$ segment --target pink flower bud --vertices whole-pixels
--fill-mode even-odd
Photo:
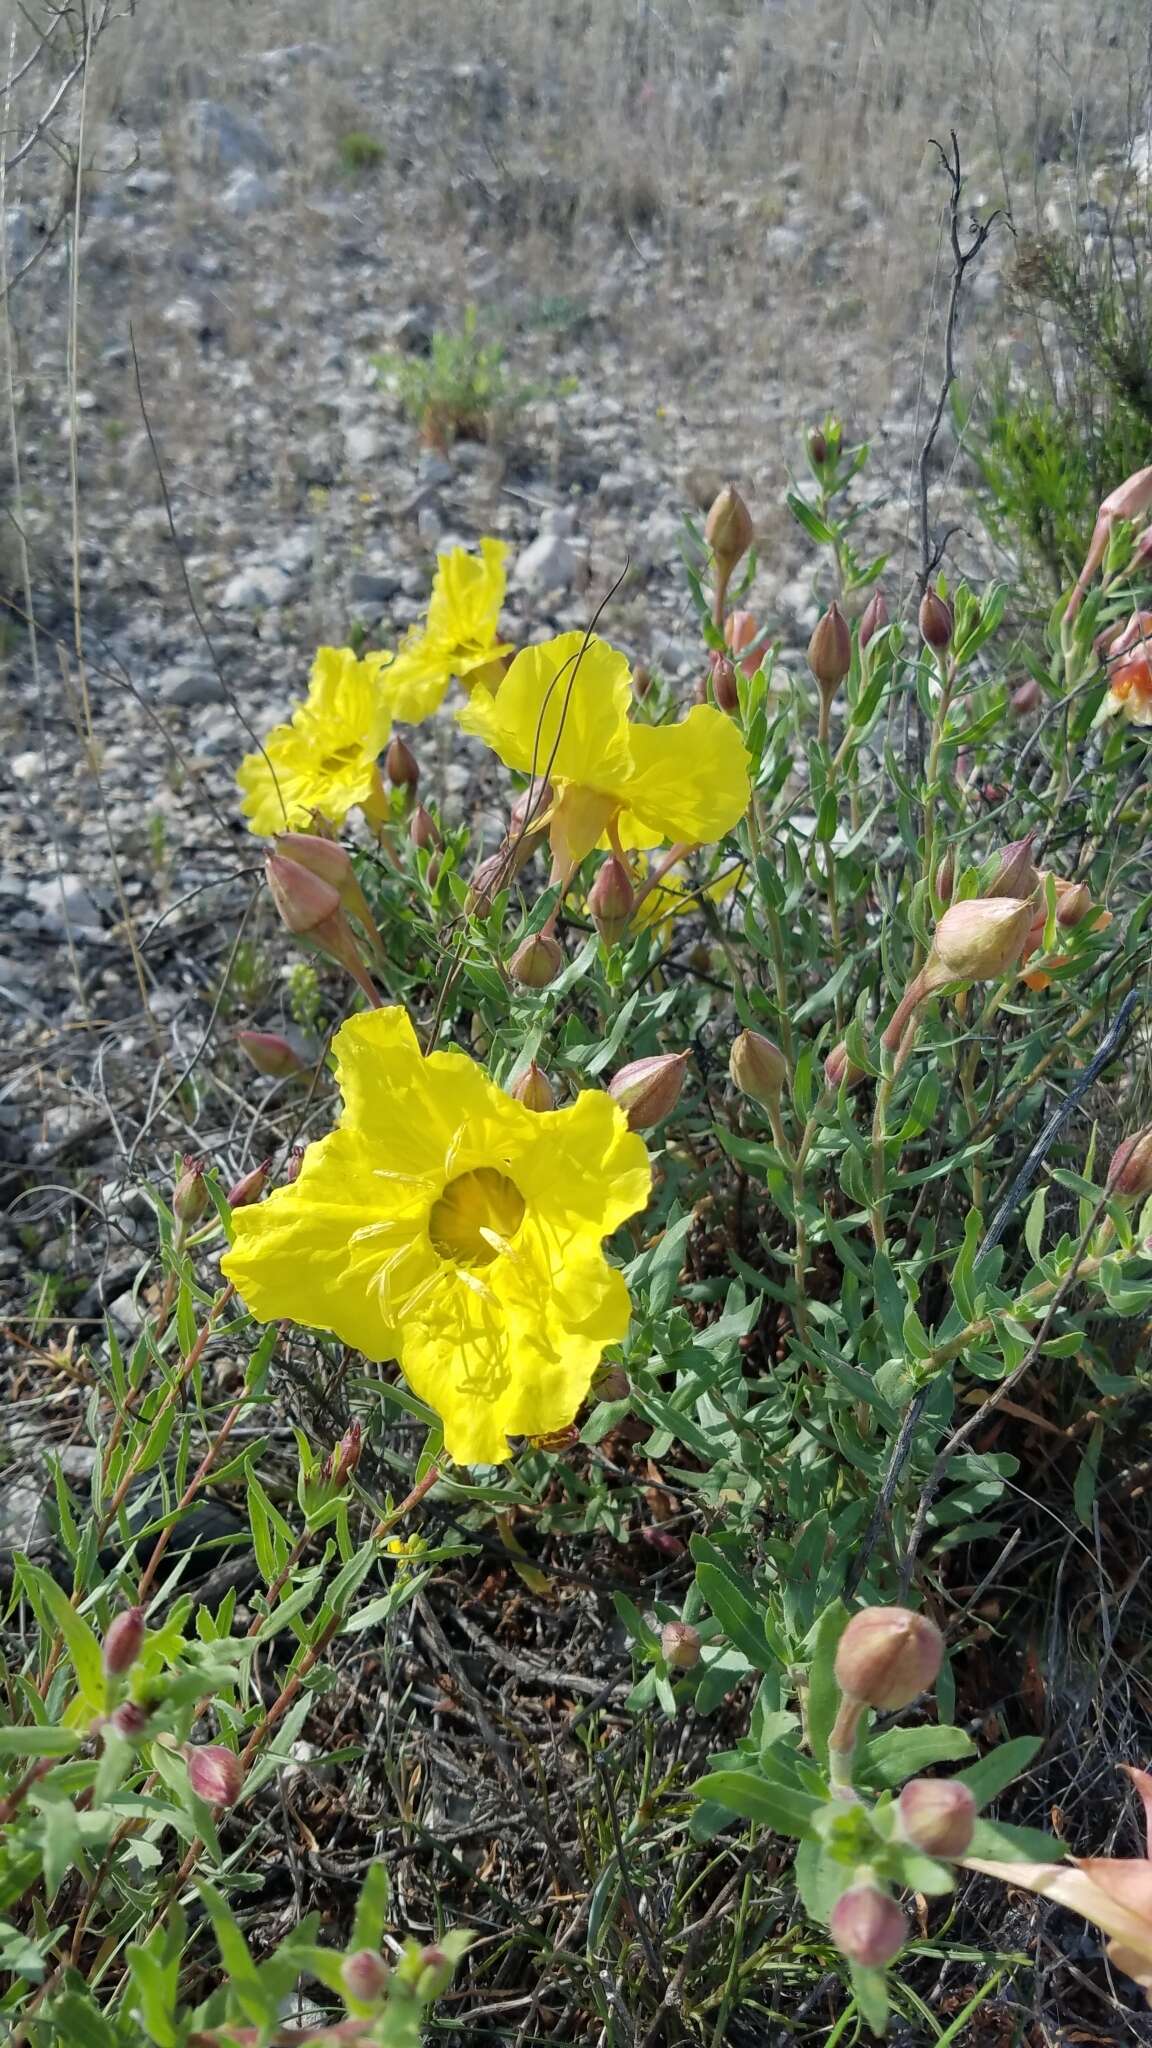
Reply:
[[[891,1711],[908,1705],[934,1683],[942,1664],[944,1645],[939,1629],[926,1615],[899,1606],[864,1608],[852,1617],[839,1641],[834,1670],[842,1693],[850,1700],[881,1710]]]
[[[951,901],[955,886],[955,858],[951,848],[939,863],[935,880],[936,895],[946,907]]]
[[[814,466],[821,467],[827,462],[829,453],[827,440],[821,428],[817,427],[810,430],[808,434],[808,451]]]
[[[1019,961],[1033,920],[1031,904],[1008,897],[969,900],[952,906],[943,913],[934,933],[932,957],[937,966],[932,978],[938,987],[947,979],[980,982],[1000,979]]]
[[[854,1885],[841,1895],[830,1915],[829,1928],[833,1941],[842,1954],[859,1967],[869,1969],[882,1969],[894,1959],[908,1938],[909,1928],[905,1916],[894,1900],[875,1885],[869,1882]]]
[[[730,715],[738,709],[739,695],[735,671],[732,662],[726,658],[720,657],[715,660],[712,670],[712,689],[715,702],[718,708]]]
[[[133,1606],[119,1613],[110,1624],[103,1645],[103,1666],[105,1673],[111,1676],[120,1676],[127,1672],[135,1663],[143,1643],[146,1630],[144,1611],[141,1606]]]
[[[566,963],[562,948],[554,938],[538,932],[525,939],[517,949],[509,963],[509,972],[513,980],[522,986],[537,990],[546,989],[557,977]]]
[[[883,590],[878,586],[873,592],[861,616],[859,626],[859,644],[862,651],[866,649],[873,638],[889,624],[889,613]]]
[[[394,787],[414,790],[419,780],[419,767],[414,755],[405,741],[398,735],[394,735],[387,749],[385,757],[385,770],[388,780]]]
[[[193,1154],[184,1154],[182,1162],[182,1171],[175,1185],[172,1202],[173,1212],[179,1223],[185,1226],[195,1225],[208,1209],[210,1199],[204,1178],[205,1161]]]
[[[306,1071],[305,1064],[286,1038],[276,1033],[246,1030],[237,1033],[236,1041],[259,1073],[271,1078],[283,1078]]]
[[[282,854],[272,853],[266,856],[265,871],[269,889],[278,913],[287,929],[295,935],[309,934],[340,912],[340,897],[337,887],[310,868]],[[330,845],[331,841],[317,841],[316,845]]]
[[[418,1958],[420,1973],[416,1982],[416,1996],[423,2002],[428,2002],[442,1995],[448,1988],[452,1980],[454,1965],[443,1949],[433,1943],[422,1949]]]
[[[685,1671],[692,1669],[700,1662],[701,1638],[698,1630],[690,1624],[674,1619],[664,1625],[661,1635],[661,1653],[666,1664],[674,1670]]]
[[[534,1113],[547,1113],[555,1108],[555,1095],[547,1075],[533,1059],[508,1090],[512,1097]]]
[[[599,868],[588,897],[588,907],[602,942],[609,948],[615,946],[625,933],[632,913],[635,897],[632,879],[626,866],[617,856],[611,854]]]
[[[628,1064],[617,1072],[609,1084],[608,1093],[624,1111],[631,1131],[651,1129],[669,1115],[680,1100],[688,1056],[686,1051],[681,1053],[650,1056]]]
[[[726,579],[752,545],[754,532],[748,508],[734,484],[726,484],[713,502],[705,523],[705,537],[721,573]]]
[[[735,1038],[730,1055],[729,1069],[732,1082],[743,1095],[767,1108],[776,1104],[788,1079],[788,1065],[780,1048],[764,1035],[752,1030],[744,1030]]]
[[[387,1964],[378,1952],[367,1949],[363,1949],[346,1956],[341,1965],[340,1975],[343,1987],[351,1999],[362,2005],[374,2005],[382,1999],[389,1985],[391,1973]]]
[[[808,665],[822,691],[834,692],[850,672],[852,657],[852,646],[850,630],[837,604],[833,603],[818,621],[810,639],[807,652]]]
[[[904,1785],[897,1803],[899,1829],[904,1841],[929,1855],[949,1859],[965,1856],[971,1844],[977,1813],[976,1801],[967,1787],[957,1781],[914,1779]]]
[[[824,1065],[825,1080],[828,1086],[838,1091],[843,1086],[851,1090],[866,1078],[865,1071],[850,1060],[845,1042],[839,1041],[825,1058]]]
[[[930,585],[921,599],[918,618],[920,632],[925,643],[936,652],[940,653],[946,650],[951,641],[954,623],[952,608]]]
[[[223,1745],[217,1744],[187,1746],[184,1753],[189,1782],[194,1794],[212,1807],[230,1807],[236,1804],[243,1789],[245,1774],[239,1756]]]
[[[272,1164],[270,1157],[237,1180],[229,1190],[226,1198],[229,1208],[233,1210],[255,1204],[261,1197],[267,1184]]]
[[[431,851],[439,844],[440,836],[433,819],[424,806],[417,804],[413,810],[408,825],[408,834],[410,842],[420,851]]]
[[[363,1445],[362,1424],[357,1420],[352,1423],[342,1437],[333,1454],[332,1478],[335,1484],[340,1485],[354,1472],[360,1460]]]
[[[297,1145],[290,1148],[282,1172],[280,1184],[284,1186],[292,1185],[299,1177],[305,1155],[306,1147]]]
[[[1021,716],[1026,715],[1037,709],[1042,701],[1043,693],[1039,683],[1034,677],[1030,677],[1012,693],[1011,706],[1014,712]]]
[[[1110,1195],[1119,1200],[1128,1201],[1145,1198],[1152,1193],[1152,1127],[1123,1140],[1114,1152],[1109,1166],[1106,1185]]]
[[[751,612],[738,608],[729,615],[725,627],[725,639],[733,659],[737,659],[746,674],[754,676],[761,664],[762,656],[760,649],[753,649],[753,643],[757,640],[758,630],[756,618]]]
[[[500,849],[480,862],[474,870],[470,880],[466,902],[469,912],[483,918],[490,912],[494,898],[509,883],[513,870],[513,863],[508,849]]]
[[[550,784],[535,779],[518,795],[511,808],[509,816],[509,838],[516,839],[523,833],[531,836],[535,845],[545,834],[540,825],[554,802],[554,794]]]
[[[985,897],[990,899],[1011,898],[1021,901],[1031,901],[1041,886],[1041,877],[1032,860],[1032,852],[1036,835],[1031,831],[1026,837],[1005,846],[1002,850],[997,868],[985,892]]]
[[[150,1715],[148,1708],[134,1701],[126,1700],[117,1706],[109,1717],[109,1723],[116,1735],[125,1741],[135,1744],[143,1738],[149,1725]]]

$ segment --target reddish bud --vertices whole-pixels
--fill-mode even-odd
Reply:
[[[712,690],[716,706],[726,713],[731,714],[738,710],[739,696],[735,670],[731,661],[721,656],[716,660],[712,670]]]
[[[729,1070],[733,1083],[743,1095],[767,1108],[777,1103],[788,1080],[788,1065],[780,1048],[764,1035],[752,1030],[744,1030],[735,1038],[730,1055]]]
[[[434,821],[424,806],[417,804],[413,810],[408,825],[408,834],[410,841],[419,851],[432,851],[440,843],[440,836]]]
[[[335,1484],[340,1485],[353,1473],[360,1460],[363,1444],[362,1426],[358,1420],[352,1423],[342,1437],[333,1454],[332,1477]]]
[[[559,943],[552,937],[538,932],[527,937],[516,950],[509,963],[509,973],[512,979],[522,986],[537,990],[545,989],[558,977],[565,963],[565,956]]]
[[[507,849],[501,849],[481,861],[474,870],[469,884],[466,905],[470,913],[482,917],[490,912],[494,898],[509,883],[513,870],[513,862]]]
[[[865,650],[873,638],[889,624],[889,613],[883,590],[878,586],[873,592],[861,616],[859,626],[859,643],[861,650]]]
[[[1110,1195],[1122,1201],[1143,1199],[1152,1193],[1152,1128],[1148,1128],[1120,1142],[1113,1155],[1108,1170],[1106,1185]]]
[[[290,1148],[282,1173],[280,1184],[285,1186],[293,1184],[299,1177],[305,1154],[306,1147],[298,1145]]]
[[[245,1774],[239,1756],[222,1744],[205,1744],[187,1747],[184,1753],[189,1782],[194,1794],[212,1807],[230,1807],[236,1804],[243,1789]]]
[[[746,503],[734,485],[729,484],[724,486],[713,502],[705,523],[705,537],[721,573],[726,579],[751,546],[754,536],[752,521]]]
[[[414,790],[419,782],[419,768],[415,757],[408,745],[399,735],[393,735],[385,754],[385,773],[393,787]]]
[[[812,461],[817,467],[823,466],[827,461],[829,452],[826,438],[821,428],[817,427],[810,430],[808,436],[808,451]]]
[[[358,2004],[371,2005],[378,2003],[387,1991],[391,1975],[388,1965],[380,1954],[370,1949],[363,1949],[346,1956],[342,1961],[340,1973],[342,1985],[348,1996]]]
[[[807,653],[808,665],[821,690],[835,691],[851,670],[852,646],[849,627],[837,604],[833,602],[818,622],[810,638]]]
[[[510,1095],[530,1110],[537,1113],[547,1113],[555,1108],[555,1095],[547,1075],[534,1060],[514,1081],[509,1091]]]
[[[865,1608],[852,1617],[839,1641],[834,1672],[843,1693],[849,1700],[888,1712],[907,1706],[934,1682],[942,1664],[944,1645],[940,1631],[927,1615],[900,1606]]]
[[[150,1718],[149,1710],[139,1703],[129,1700],[121,1703],[108,1718],[113,1731],[123,1740],[132,1743],[138,1743],[146,1733]]]
[[[260,1199],[267,1184],[272,1164],[270,1157],[237,1180],[229,1190],[226,1199],[231,1210],[252,1205]]]
[[[1083,883],[1062,883],[1059,877],[1056,882],[1057,905],[1056,910],[1056,924],[1065,929],[1073,929],[1081,923],[1092,908],[1092,900],[1089,888]]]
[[[632,673],[632,689],[637,700],[642,702],[649,696],[652,686],[652,677],[650,669],[645,664],[637,664]]]
[[[733,658],[737,659],[746,674],[754,676],[761,664],[762,655],[760,650],[754,646],[758,636],[757,622],[754,615],[747,610],[737,609],[729,617],[725,626],[725,636],[727,645]]]
[[[624,1111],[631,1131],[651,1129],[669,1115],[680,1101],[688,1055],[686,1051],[681,1053],[650,1056],[628,1064],[615,1075],[608,1086],[608,1093]]]
[[[1032,860],[1032,852],[1036,834],[1031,832],[1023,838],[1004,847],[992,879],[984,893],[986,898],[1011,898],[1021,901],[1030,901],[1036,894],[1041,885],[1041,877]]]
[[[850,1060],[845,1042],[839,1041],[824,1060],[824,1072],[827,1085],[838,1091],[842,1086],[852,1089],[866,1078],[865,1071]]]
[[[454,1969],[452,1961],[437,1944],[425,1946],[420,1952],[418,1960],[420,1973],[416,1981],[416,1996],[423,2002],[428,2002],[440,1996],[450,1985]]]
[[[666,1664],[674,1670],[685,1671],[692,1669],[700,1662],[701,1638],[698,1630],[690,1624],[674,1619],[664,1625],[661,1635],[661,1653]]]
[[[938,653],[946,650],[951,641],[954,622],[951,605],[930,586],[921,599],[918,618],[920,632],[925,643]]]
[[[111,1676],[120,1676],[127,1672],[136,1661],[143,1643],[146,1630],[144,1611],[141,1606],[133,1606],[118,1614],[110,1624],[103,1645],[103,1666],[105,1673]]]
[[[305,935],[324,925],[340,911],[339,889],[308,866],[278,853],[266,855],[265,871],[269,889],[279,916],[289,931],[296,935]],[[317,846],[330,846],[332,842],[317,840]]]
[[[632,913],[635,897],[631,875],[623,862],[613,853],[599,868],[588,897],[588,907],[602,942],[610,948],[616,945],[625,933]]]
[[[938,865],[935,880],[936,896],[946,907],[950,904],[955,886],[955,858],[953,852],[949,850]]]
[[[950,1859],[965,1856],[971,1844],[977,1813],[976,1801],[966,1786],[957,1781],[914,1779],[904,1785],[897,1803],[899,1829],[904,1841],[929,1855]]]
[[[236,1041],[259,1073],[271,1078],[283,1078],[306,1071],[305,1064],[285,1037],[276,1033],[246,1030],[237,1033]]]
[[[172,1202],[173,1212],[179,1223],[186,1226],[195,1224],[206,1212],[210,1200],[204,1177],[206,1164],[203,1159],[191,1154],[185,1154],[182,1161],[182,1171],[175,1185]]]
[[[1040,683],[1034,678],[1030,677],[1013,692],[1011,699],[1012,709],[1019,715],[1026,715],[1037,709],[1042,702],[1043,694]]]
[[[860,1968],[881,1969],[893,1961],[908,1938],[909,1928],[904,1914],[892,1898],[872,1883],[861,1883],[851,1887],[840,1896],[829,1917],[829,1930],[839,1951]]]

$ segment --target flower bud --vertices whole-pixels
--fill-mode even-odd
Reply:
[[[340,1972],[342,1986],[352,2000],[363,2005],[374,2005],[382,1999],[389,1985],[391,1972],[381,1954],[369,1949],[362,1949],[344,1957]]]
[[[705,538],[712,551],[718,568],[725,580],[747,552],[754,538],[752,522],[746,503],[734,485],[726,484],[712,503],[705,524]]]
[[[883,590],[878,586],[873,592],[860,618],[858,638],[861,651],[865,650],[873,638],[889,624],[889,613]]]
[[[631,1392],[631,1384],[623,1366],[613,1363],[601,1366],[595,1375],[592,1383],[591,1392],[598,1401],[613,1402],[627,1400]]]
[[[468,888],[466,907],[471,914],[484,918],[490,911],[494,898],[508,884],[514,866],[506,848],[497,851],[480,862],[473,871]]]
[[[103,1669],[109,1676],[120,1676],[127,1672],[136,1661],[143,1643],[146,1630],[143,1607],[133,1606],[119,1613],[110,1624],[103,1645]]]
[[[827,1085],[838,1091],[842,1085],[850,1090],[866,1078],[865,1071],[850,1060],[845,1042],[839,1041],[824,1060],[824,1072]]]
[[[835,1660],[835,1676],[843,1694],[849,1699],[876,1709],[891,1711],[907,1706],[934,1682],[942,1664],[944,1645],[940,1631],[927,1615],[898,1606],[865,1608],[853,1615],[840,1639]]]
[[[255,1204],[263,1193],[269,1177],[272,1161],[268,1158],[237,1180],[229,1190],[226,1198],[229,1208],[233,1210]]]
[[[509,972],[513,980],[522,986],[541,991],[551,984],[560,973],[565,963],[563,949],[553,937],[538,932],[527,937],[516,950],[509,963]]]
[[[701,1642],[699,1631],[692,1625],[677,1619],[664,1624],[660,1641],[661,1653],[666,1664],[674,1670],[689,1671],[700,1662]]]
[[[762,652],[755,644],[758,638],[758,628],[755,616],[747,610],[739,609],[732,612],[725,625],[725,639],[732,658],[738,660],[745,674],[754,675],[762,664]]]
[[[294,863],[330,885],[344,901],[349,878],[354,879],[354,871],[349,853],[339,841],[319,834],[296,832],[283,832],[275,835],[275,853]]]
[[[652,1128],[670,1114],[680,1100],[688,1055],[686,1051],[681,1053],[650,1056],[628,1064],[615,1075],[608,1086],[608,1093],[624,1111],[631,1131],[640,1131]]]
[[[184,1154],[182,1161],[182,1171],[175,1185],[172,1202],[173,1212],[178,1222],[184,1226],[195,1225],[208,1209],[210,1199],[204,1177],[205,1161],[193,1154]]]
[[[826,438],[821,428],[817,427],[810,430],[808,436],[808,450],[812,461],[818,468],[827,461],[829,452]]]
[[[280,1185],[286,1186],[294,1184],[299,1177],[305,1155],[306,1147],[298,1145],[290,1148],[281,1174]]]
[[[835,691],[851,669],[852,649],[850,630],[837,604],[833,602],[819,620],[810,638],[807,653],[808,665],[822,691]]]
[[[353,1473],[360,1460],[363,1446],[362,1424],[357,1420],[350,1425],[333,1452],[331,1476],[333,1483],[339,1487]]]
[[[971,1844],[977,1813],[976,1801],[966,1786],[958,1781],[915,1779],[904,1785],[897,1803],[899,1831],[905,1842],[931,1856],[953,1859],[965,1856]]]
[[[731,1050],[729,1065],[730,1076],[737,1089],[752,1101],[766,1107],[776,1104],[788,1079],[788,1066],[782,1051],[767,1037],[753,1030],[744,1030],[736,1037]]]
[[[516,797],[509,814],[509,838],[517,838],[524,833],[532,834],[536,844],[544,834],[541,830],[541,820],[545,818],[554,801],[554,794],[550,784],[534,780]]]
[[[1073,929],[1083,921],[1092,907],[1091,892],[1085,883],[1065,883],[1056,878],[1056,924],[1065,929]]]
[[[547,1113],[555,1108],[555,1095],[547,1075],[533,1059],[528,1067],[516,1078],[509,1091],[510,1095],[530,1110],[539,1113]]]
[[[951,641],[954,621],[951,605],[930,586],[925,591],[920,603],[918,619],[920,632],[925,643],[936,652],[945,652]]]
[[[205,1744],[196,1746],[190,1745],[184,1751],[189,1782],[193,1792],[208,1805],[215,1807],[231,1807],[237,1802],[243,1789],[245,1773],[238,1755],[221,1744]]]
[[[452,1961],[438,1945],[433,1944],[421,1949],[418,1960],[420,1973],[416,1981],[416,1995],[422,2002],[428,2002],[442,1995],[451,1984],[454,1968]]]
[[[616,945],[626,932],[633,909],[635,894],[631,876],[625,864],[615,855],[611,855],[599,868],[588,897],[588,908],[604,946],[610,948]]]
[[[1108,1170],[1106,1185],[1110,1195],[1123,1201],[1143,1199],[1152,1193],[1152,1126],[1122,1141],[1113,1154]]]
[[[1011,708],[1019,715],[1025,715],[1037,709],[1042,701],[1043,693],[1039,683],[1034,677],[1030,677],[1011,694]]]
[[[410,841],[419,851],[430,851],[439,844],[440,836],[434,821],[429,813],[423,805],[417,804],[413,809],[408,825],[408,836]]]
[[[127,1700],[118,1705],[108,1719],[113,1731],[120,1739],[135,1744],[144,1737],[150,1720],[149,1708],[134,1701]]]
[[[266,856],[265,871],[269,889],[278,913],[287,929],[295,935],[308,934],[335,916],[340,908],[340,895],[337,887],[312,869],[282,854],[271,853]],[[329,846],[333,842],[317,841],[317,845]]]
[[[904,1913],[893,1899],[871,1882],[855,1884],[841,1895],[829,1917],[829,1929],[836,1946],[851,1962],[864,1969],[882,1969],[894,1959],[908,1938],[909,1928]]]
[[[725,657],[718,657],[713,665],[711,676],[713,697],[717,707],[727,714],[733,714],[739,707],[739,694],[735,671],[732,662]]]
[[[947,978],[978,982],[1000,979],[1018,962],[1032,923],[1031,904],[1007,897],[964,901],[944,911],[933,937],[933,958],[938,964],[937,984]]]
[[[287,1039],[278,1033],[244,1030],[236,1033],[236,1041],[259,1073],[271,1078],[283,1078],[306,1071],[305,1064]]]
[[[998,865],[991,881],[984,893],[985,897],[990,899],[1013,898],[1019,901],[1032,901],[1041,885],[1041,877],[1032,860],[1035,832],[1030,832],[1026,837],[1005,846],[1001,853]]]
[[[392,787],[413,791],[419,782],[419,768],[415,757],[408,745],[399,735],[393,735],[385,754],[385,772]]]
[[[637,664],[632,673],[632,690],[637,700],[643,702],[651,692],[652,684],[652,676],[651,671],[647,665]]]
[[[950,904],[955,886],[955,859],[954,854],[950,848],[938,865],[935,880],[935,888],[938,899],[946,906]]]

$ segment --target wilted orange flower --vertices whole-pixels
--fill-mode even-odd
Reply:
[[[1098,715],[1099,719],[1117,714],[1136,724],[1152,725],[1152,611],[1135,611],[1128,623],[1108,643],[1104,657],[1109,676],[1109,691]]]
[[[1085,886],[1062,877],[1053,877],[1057,900],[1056,917],[1058,926],[1068,930],[1087,921],[1090,930],[1103,930],[1113,921],[1111,913],[1102,906],[1092,904]],[[1021,957],[1025,962],[1041,948],[1047,918],[1046,891],[1042,888],[1035,917],[1028,933]],[[1053,976],[1047,969],[1064,965],[1071,956],[1063,954],[1049,955],[1046,969],[1021,969],[1021,978],[1027,987],[1039,993],[1050,985]],[[1042,885],[1048,876],[1041,874]]]

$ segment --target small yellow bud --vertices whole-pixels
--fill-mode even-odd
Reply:
[[[767,1037],[753,1030],[744,1030],[735,1038],[730,1055],[729,1070],[733,1083],[743,1095],[765,1107],[776,1104],[788,1079],[788,1066],[782,1051]]]
[[[839,1641],[834,1670],[843,1695],[851,1701],[889,1712],[907,1706],[934,1682],[942,1664],[944,1645],[940,1631],[928,1616],[899,1606],[864,1608],[852,1617]]]
[[[734,484],[726,484],[713,502],[705,523],[705,538],[713,553],[719,570],[727,578],[751,546],[754,536],[752,521],[747,506]]]
[[[550,985],[560,973],[565,963],[564,951],[555,939],[542,933],[535,933],[526,938],[517,949],[509,963],[509,972],[513,980],[525,987],[541,990]]]
[[[529,1109],[537,1113],[547,1113],[555,1108],[555,1095],[547,1075],[534,1059],[513,1083],[509,1091],[510,1095]]]

